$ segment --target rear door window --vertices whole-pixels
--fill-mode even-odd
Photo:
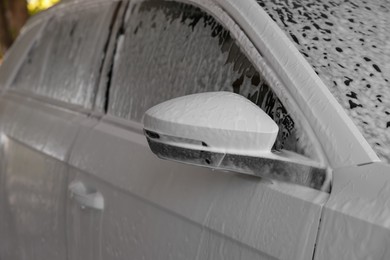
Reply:
[[[16,89],[29,91],[35,94],[52,98],[61,101],[89,108],[93,106],[101,65],[104,57],[104,50],[110,30],[110,26],[116,4],[112,3],[89,5],[85,8],[79,8],[69,7],[56,13],[48,22],[40,37],[35,41],[24,62],[12,83],[11,88]]]

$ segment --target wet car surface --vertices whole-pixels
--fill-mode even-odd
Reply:
[[[233,1],[229,0],[155,1],[128,1],[66,1],[31,19],[0,67],[0,129],[1,135],[0,176],[0,259],[317,259],[364,259],[390,258],[387,248],[390,239],[388,202],[390,177],[389,157],[388,43],[387,2],[333,3],[326,4],[315,1]],[[148,124],[147,111],[170,101],[167,113],[154,114],[156,124]],[[236,96],[217,93],[237,93],[249,107],[235,103]],[[170,109],[183,97],[191,100],[178,109]],[[274,138],[269,146],[260,142],[268,134]],[[252,147],[258,142],[268,149]],[[272,121],[272,131],[263,126]],[[219,106],[212,95],[222,98]]]

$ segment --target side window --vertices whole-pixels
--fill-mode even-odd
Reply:
[[[141,122],[144,112],[149,108],[168,99],[194,93],[214,91],[231,91],[245,96],[260,107],[278,124],[280,129],[278,140],[275,145],[277,149],[282,148],[302,153],[298,143],[295,125],[293,120],[261,74],[254,67],[229,33],[218,21],[197,7],[181,3],[164,1],[145,1],[134,6],[126,17],[122,34],[118,39],[118,45],[113,70],[112,85],[109,95],[108,113],[118,117]]]
[[[92,107],[99,77],[99,72],[104,56],[104,49],[109,33],[111,21],[115,5],[111,3],[102,5],[89,7],[82,10],[77,10],[72,7],[57,13],[48,22],[41,35],[34,43],[12,84],[10,88],[30,91],[38,95],[49,97],[61,101],[88,108]]]

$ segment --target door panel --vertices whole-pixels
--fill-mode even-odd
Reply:
[[[66,163],[73,143],[83,122],[88,122],[85,115],[52,105],[46,104],[32,97],[24,97],[20,94],[14,93],[7,93],[0,101],[1,159],[1,180],[0,193],[1,197],[0,250],[0,259],[65,259],[67,255],[65,225],[66,216],[65,211],[67,175],[68,167]]]
[[[105,209],[102,217],[101,212],[77,206],[72,202],[70,215],[74,222],[72,226],[79,245],[79,250],[84,258],[91,259],[93,253],[95,259],[124,259],[128,258],[135,259],[222,259],[274,259],[236,241],[230,239],[219,233],[204,227],[198,223],[166,210],[155,204],[138,197],[86,173],[79,172],[72,181],[81,181],[99,190],[104,196]],[[71,253],[71,259],[81,259],[81,254],[75,257]],[[100,238],[100,243],[95,239],[93,244],[90,238]],[[83,236],[90,231],[91,236]],[[92,255],[86,257],[88,252]],[[101,253],[100,258],[96,257]]]
[[[2,173],[4,182],[2,189],[3,201],[2,216],[5,216],[2,233],[2,244],[7,246],[1,248],[0,256],[4,256],[4,259],[66,259],[65,214],[65,209],[64,205],[66,196],[64,186],[67,177],[66,172],[66,168],[63,163],[38,152],[15,140],[2,135]]]
[[[106,41],[109,39],[111,23],[117,6],[117,1],[104,3],[82,3],[57,6],[62,10],[52,9],[52,17],[43,15],[41,20],[50,19],[47,25],[37,36],[27,51],[19,62],[20,68],[16,68],[7,80],[10,86],[6,93],[0,98],[0,128],[2,139],[1,145],[0,200],[0,259],[67,259],[66,218],[66,202],[68,171],[67,161],[76,137],[81,128],[90,128],[98,121],[85,110],[93,107],[102,63],[104,59]]]
[[[110,118],[100,123],[93,130],[80,135],[72,152],[70,162],[77,174],[89,174],[92,184],[101,181],[107,183],[99,187],[104,195],[106,204],[102,219],[102,234],[94,239],[102,239],[102,256],[113,256],[123,254],[148,259],[181,259],[180,254],[185,254],[187,259],[235,259],[241,255],[242,259],[311,259],[313,252],[322,206],[328,194],[302,187],[264,180],[239,174],[219,172],[204,168],[186,165],[160,160],[150,152],[139,124],[130,123],[120,128],[121,121]],[[89,232],[87,227],[79,232]]]

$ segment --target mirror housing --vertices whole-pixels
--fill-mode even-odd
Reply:
[[[172,140],[164,140],[169,144],[185,148],[206,150],[212,152],[237,154],[244,155],[259,156],[264,153],[270,153],[272,147],[275,142],[278,132],[278,126],[265,112],[248,100],[241,96],[230,92],[209,92],[179,97],[157,105],[151,108],[145,113],[144,122],[144,129],[168,137],[172,137]]]
[[[272,151],[278,132],[278,126],[264,111],[247,99],[239,95],[229,92],[207,92],[175,98],[159,104],[149,109],[144,116],[144,132],[152,151],[160,158],[170,160],[217,169],[239,172],[262,177],[290,182],[322,190],[327,189],[330,181],[330,174],[328,170],[307,158],[292,152],[284,151],[276,153]]]

